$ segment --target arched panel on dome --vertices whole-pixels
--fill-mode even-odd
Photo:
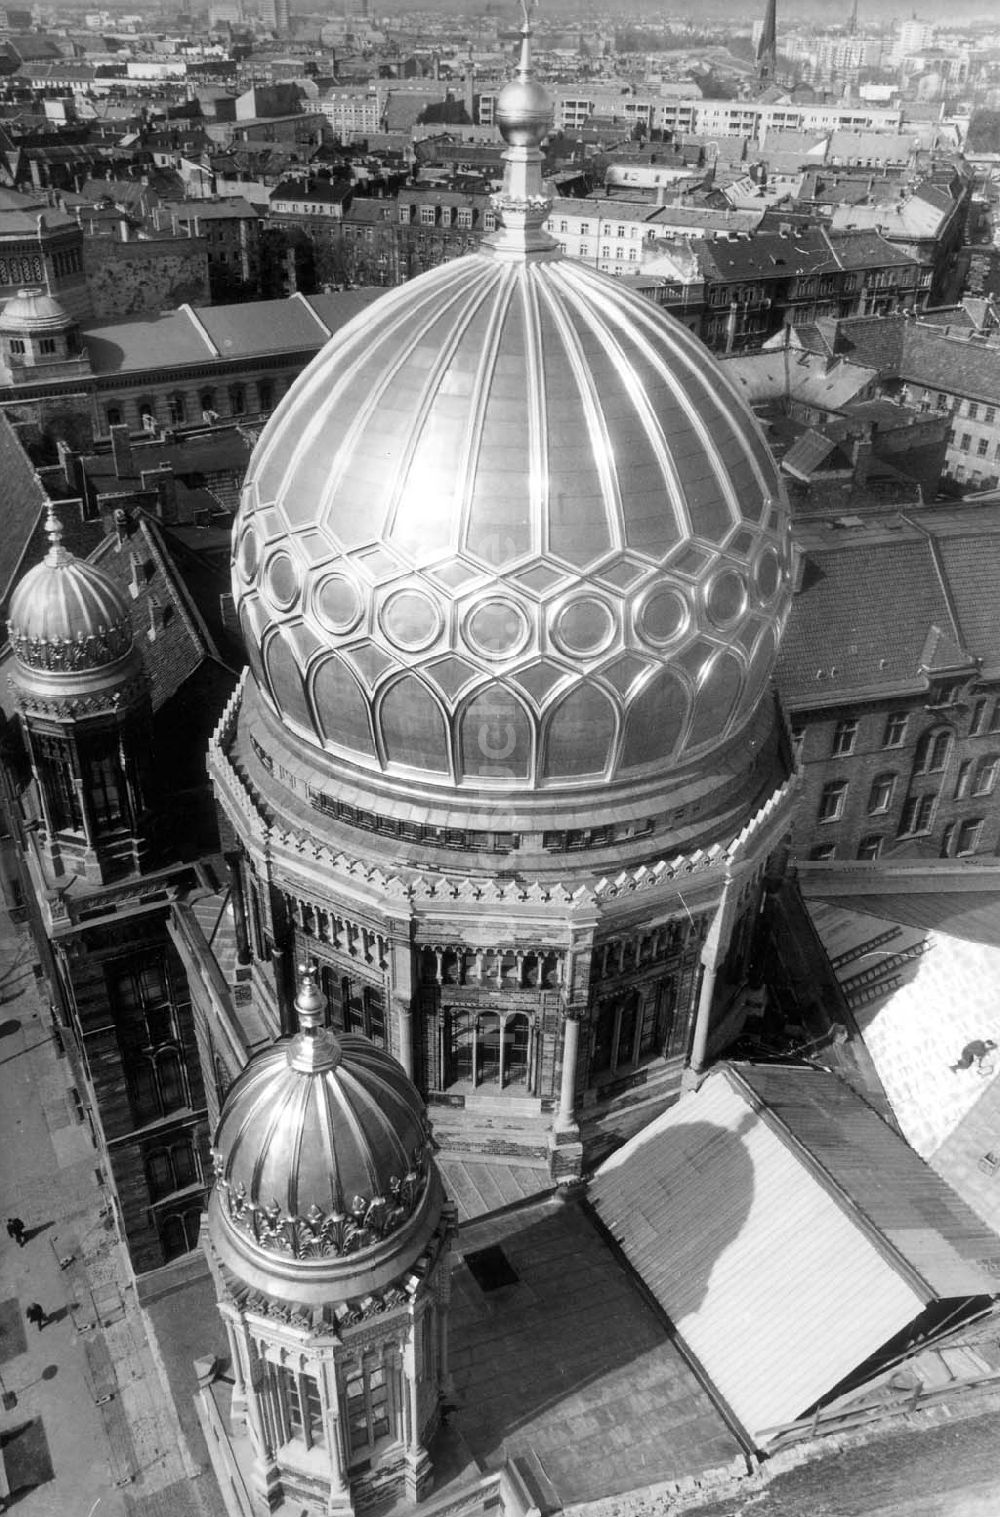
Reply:
[[[317,729],[324,741],[374,757],[375,751],[368,704],[356,679],[339,656],[335,654],[323,660],[315,669],[311,679],[311,693]]]
[[[713,661],[699,689],[695,702],[694,714],[686,746],[691,750],[723,735],[738,699],[743,681],[743,668],[731,653],[721,652]]]
[[[670,670],[663,670],[639,694],[628,709],[620,766],[622,771],[647,765],[670,757],[675,751],[681,738],[688,718],[689,698],[684,685]]]
[[[280,630],[276,630],[268,639],[263,650],[263,659],[268,685],[279,711],[308,733],[315,733],[312,714],[308,702],[302,674],[294,657]]]
[[[554,288],[539,284],[538,325],[536,340],[541,358],[541,402],[546,424],[547,466],[549,486],[548,515],[548,547],[559,559],[581,568],[604,556],[615,545],[608,513],[608,481],[613,465],[602,429],[599,397]]]
[[[766,629],[759,638],[750,666],[742,702],[742,709],[748,713],[757,706],[774,664],[776,653],[776,641],[772,629]]]
[[[378,720],[386,762],[447,775],[450,770],[447,722],[444,713],[427,687],[413,675],[407,675],[389,687],[381,701]]]
[[[459,770],[466,779],[527,779],[532,771],[532,723],[522,702],[504,686],[494,683],[477,693],[461,713],[459,728]]]
[[[261,643],[267,619],[259,614],[259,607],[252,602],[245,601],[240,607],[239,616],[246,658],[258,686],[266,689],[268,685],[261,656]]]
[[[502,318],[494,323],[487,337],[495,347],[476,437],[475,456],[472,462],[465,541],[468,551],[492,567],[503,568],[539,546],[532,541],[532,474],[530,453],[537,426],[527,374],[530,347],[525,300],[518,297],[515,283],[508,281]]]
[[[601,774],[607,771],[617,726],[615,705],[610,698],[596,686],[584,683],[565,696],[553,709],[544,731],[542,772],[545,779],[557,779]]]

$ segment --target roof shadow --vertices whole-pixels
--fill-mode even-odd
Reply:
[[[482,1466],[494,1468],[521,1454],[538,1461],[563,1505],[632,1489],[640,1467],[644,1483],[674,1479],[727,1463],[741,1452],[736,1438],[672,1340],[670,1329],[586,1209],[577,1202],[551,1200],[462,1228],[453,1280],[450,1363],[455,1389],[454,1425]],[[743,1223],[749,1203],[753,1169],[739,1136],[713,1128],[710,1135],[732,1147],[726,1162],[734,1192],[746,1191],[746,1199],[714,1210],[707,1196],[703,1218],[691,1219],[702,1249],[690,1268],[690,1301],[701,1299],[716,1260]],[[692,1124],[686,1148],[704,1147],[706,1124]],[[485,1291],[464,1261],[467,1253],[482,1275],[483,1254],[490,1268]],[[649,1187],[652,1203],[659,1202],[655,1178]],[[636,1226],[655,1229],[637,1213]]]

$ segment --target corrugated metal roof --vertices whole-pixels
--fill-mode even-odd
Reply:
[[[699,1090],[662,1115],[602,1166],[589,1188],[592,1204],[738,1419],[755,1439],[802,1414],[918,1315],[932,1294],[874,1233],[820,1168],[773,1116],[754,1108],[754,1095],[732,1071],[719,1070]],[[937,1258],[939,1244],[911,1236],[910,1247],[921,1259]],[[928,1198],[940,1197],[940,1182],[927,1170]],[[842,1141],[853,1142],[848,1125]]]

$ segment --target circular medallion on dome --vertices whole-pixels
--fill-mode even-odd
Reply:
[[[391,595],[383,605],[380,617],[382,629],[388,639],[397,647],[406,651],[418,651],[430,645],[439,634],[442,623],[441,611],[428,594],[414,589],[403,589]]]
[[[641,603],[636,613],[636,623],[639,634],[647,643],[657,648],[667,645],[681,635],[688,625],[689,611],[685,600],[679,591],[671,588],[660,587],[653,589]]]
[[[593,654],[603,651],[611,641],[615,628],[615,620],[610,607],[603,601],[591,596],[584,596],[570,602],[556,612],[552,625],[553,639],[562,651],[570,655]]]
[[[313,604],[316,616],[326,628],[336,633],[346,633],[353,629],[361,617],[363,606],[357,586],[343,573],[336,572],[328,575],[319,582],[313,593]]]
[[[278,610],[288,610],[295,602],[299,593],[299,578],[297,569],[290,556],[282,550],[273,554],[268,562],[266,570],[266,585],[269,598]]]
[[[780,566],[777,554],[769,547],[760,556],[754,568],[754,581],[757,592],[761,600],[765,602],[770,601],[776,592],[780,581]]]
[[[486,657],[509,656],[519,651],[527,639],[529,628],[527,619],[521,607],[515,601],[499,598],[490,598],[474,609],[467,619],[465,626],[466,635],[473,646]]]
[[[237,552],[237,562],[240,574],[247,583],[252,582],[256,575],[259,562],[259,547],[256,535],[252,528],[248,527],[241,539]]]
[[[744,611],[746,603],[746,589],[743,576],[734,570],[726,569],[716,575],[709,586],[706,597],[706,606],[709,618],[719,628],[731,625]]]

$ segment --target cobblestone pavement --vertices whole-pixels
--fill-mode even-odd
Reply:
[[[0,913],[0,1219],[17,1214],[26,1224],[30,1241],[21,1249],[0,1229],[0,1324],[0,1378],[5,1395],[0,1418],[0,1448],[19,1517],[204,1517],[220,1517],[224,1510],[212,1477],[194,1462],[158,1365],[121,1248],[111,1230],[105,1193],[99,1183],[98,1156],[73,1096],[71,1066],[58,1048],[35,974],[27,930],[12,926],[6,913]],[[42,1333],[24,1324],[24,1308],[36,1299],[52,1317]]]

